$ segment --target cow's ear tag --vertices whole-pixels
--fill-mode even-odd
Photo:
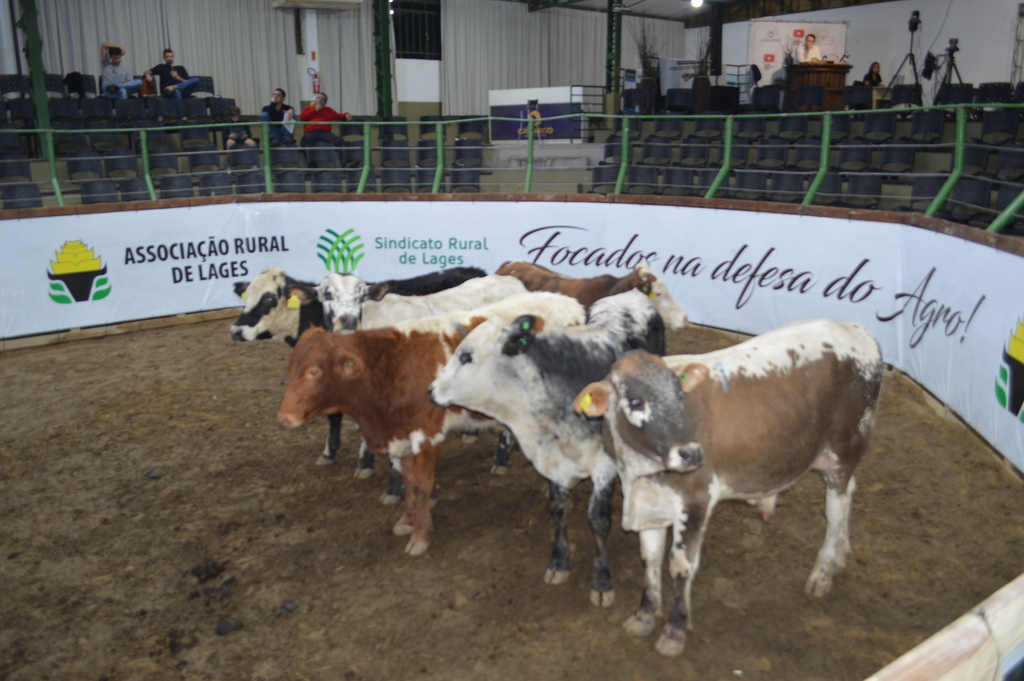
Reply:
[[[354,362],[350,361],[349,361],[347,362],[346,363],[346,367],[350,368],[354,367]]]
[[[293,293],[287,300],[287,309],[300,309],[302,304],[297,294]]]
[[[247,292],[243,292],[240,295],[240,297],[244,302],[247,298]]]
[[[521,329],[524,331],[531,331],[532,327],[532,321],[529,319],[524,319],[521,323]]]
[[[580,398],[579,406],[582,412],[585,414],[588,412],[593,403],[593,399],[592,394],[588,392]]]

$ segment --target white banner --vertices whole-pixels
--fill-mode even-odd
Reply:
[[[823,59],[838,62],[847,54],[846,47],[848,26],[847,22],[784,21],[773,19],[757,19],[751,21],[748,36],[748,63],[758,65],[762,75],[759,85],[778,84],[774,81],[785,81],[786,56],[791,56],[796,59],[796,47],[802,44],[807,34],[815,34],[815,43],[819,49]]]
[[[1024,305],[1017,291],[1024,276],[1024,258],[923,229],[896,224],[686,207],[592,203],[512,202],[352,202],[249,203],[4,221],[8,234],[18,234],[18,257],[9,259],[0,273],[0,331],[5,338],[239,305],[232,285],[276,264],[303,281],[317,282],[328,271],[352,271],[369,280],[406,277],[452,266],[477,266],[492,272],[505,260],[524,259],[572,276],[624,273],[641,259],[649,260],[694,322],[754,334],[796,319],[828,317],[865,324],[880,340],[885,361],[903,370],[959,414],[1020,469],[1024,471]]]

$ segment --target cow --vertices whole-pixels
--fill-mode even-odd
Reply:
[[[410,535],[405,552],[416,556],[428,550],[433,526],[428,505],[438,456],[447,432],[459,428],[477,428],[497,425],[485,417],[457,407],[441,408],[428,399],[428,387],[464,336],[479,324],[493,318],[509,322],[527,313],[541,313],[561,325],[580,324],[586,319],[582,306],[573,298],[549,293],[524,293],[474,310],[404,322],[396,326],[335,335],[315,328],[302,335],[289,358],[287,387],[278,412],[278,422],[291,429],[317,415],[346,413],[357,421],[370,449],[400,458],[405,490],[404,510],[393,530],[396,535]]]
[[[611,501],[616,479],[615,464],[602,445],[600,423],[572,413],[572,402],[582,387],[606,375],[614,360],[627,349],[640,348],[665,353],[664,323],[648,297],[634,290],[599,300],[590,309],[586,326],[557,328],[557,321],[535,314],[520,317],[510,325],[496,318],[483,323],[466,336],[430,387],[431,399],[443,406],[458,405],[494,418],[513,432],[524,455],[549,482],[549,506],[555,529],[551,557],[543,580],[553,585],[567,580],[569,569],[569,546],[565,519],[570,509],[570,489],[587,477],[594,483],[587,513],[597,547],[590,599],[595,605],[610,606],[615,598],[606,542],[611,524]]]
[[[308,328],[324,326],[324,307],[318,299],[316,285],[294,279],[279,267],[270,267],[249,282],[236,282],[234,290],[244,301],[243,311],[230,329],[231,336],[235,341],[280,340],[293,347],[302,333]],[[484,271],[478,268],[453,268],[402,280],[390,280],[374,284],[364,284],[382,298],[387,291],[395,291],[405,295],[416,295],[434,293],[484,275]],[[322,466],[334,463],[340,444],[341,413],[329,416],[329,432],[325,448],[316,463]],[[372,474],[374,454],[361,445],[355,477],[364,478]],[[382,498],[386,501],[396,498],[394,487],[396,481],[392,477],[389,489]]]
[[[546,291],[557,292],[577,298],[587,308],[601,298],[634,289],[648,296],[661,315],[667,328],[677,330],[685,327],[687,320],[685,313],[673,298],[665,282],[654,272],[646,261],[639,262],[628,275],[620,278],[608,274],[591,278],[572,278],[561,275],[538,265],[523,261],[509,261],[501,265],[496,273],[518,277],[530,291]]]
[[[412,296],[389,293],[378,298],[371,297],[368,293],[371,289],[361,278],[350,274],[327,274],[317,287],[317,294],[323,306],[325,328],[338,332],[385,327],[409,320],[470,309],[491,303],[516,294],[528,292],[525,285],[515,277],[491,275],[470,279],[452,288],[426,295]]]
[[[623,485],[623,528],[639,533],[645,585],[639,609],[625,623],[626,630],[637,636],[650,633],[661,610],[661,574],[667,527],[671,530],[669,569],[676,595],[655,648],[664,655],[680,655],[685,645],[685,629],[690,627],[690,588],[699,565],[701,545],[712,511],[721,499],[773,499],[813,467],[825,481],[827,530],[804,590],[819,598],[831,589],[833,574],[844,567],[850,550],[849,519],[855,484],[853,472],[866,450],[879,395],[884,368],[878,343],[863,326],[824,319],[793,323],[725,349],[699,355],[680,355],[661,358],[636,350],[617,361],[606,378],[585,388],[573,403],[576,410],[591,417],[603,416],[603,435]]]

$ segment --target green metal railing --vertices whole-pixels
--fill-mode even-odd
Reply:
[[[661,118],[681,119],[682,125],[696,125],[703,119],[722,119],[721,134],[716,146],[721,152],[719,165],[707,168],[716,174],[708,187],[699,191],[704,198],[715,198],[721,195],[734,171],[733,152],[739,125],[746,118],[764,118],[768,121],[807,116],[809,122],[820,123],[820,150],[817,169],[805,171],[810,179],[800,201],[803,205],[813,205],[829,172],[838,172],[830,161],[836,146],[832,133],[838,116],[860,117],[880,113],[876,111],[811,112],[807,113],[673,116],[623,117],[600,114],[584,114],[591,130],[607,130],[619,127],[621,149],[613,195],[629,192],[628,180],[633,144],[631,125]],[[57,206],[65,206],[67,192],[77,184],[61,178],[57,142],[61,136],[75,133],[112,132],[137,136],[141,169],[150,198],[155,200],[158,194],[152,173],[149,128],[111,128],[102,129],[30,129],[8,128],[4,131],[36,139],[47,169],[49,190]],[[975,105],[959,105],[942,109],[953,116],[955,130],[953,144],[906,141],[921,151],[952,148],[952,162],[946,178],[924,212],[928,216],[940,215],[960,182],[966,177],[965,162],[967,147],[981,142],[969,138],[968,131]],[[357,133],[362,137],[362,164],[354,191],[363,194],[374,180],[374,139],[382,139],[380,127],[385,124],[372,121],[339,122],[341,135]],[[520,145],[515,151],[525,151],[525,167],[520,185],[525,193],[537,190],[538,171],[535,154],[540,144],[550,144],[536,133],[537,120],[526,120],[526,139],[511,144]],[[443,191],[446,163],[446,129],[455,126],[456,120],[434,122],[436,159],[430,193]],[[990,232],[1002,232],[1024,207],[1024,190],[998,211],[982,207],[994,216],[985,227]],[[263,144],[258,150],[266,191],[274,192],[274,171],[271,145]],[[164,134],[181,132],[193,128],[208,128],[214,140],[218,131],[230,127],[231,123],[204,123],[159,128]],[[523,124],[521,119],[480,117],[466,120]],[[253,123],[260,130],[262,140],[270,140],[270,122]],[[868,172],[886,176],[916,177],[914,172],[890,173],[873,170]],[[580,118],[580,113],[546,119],[543,124],[549,125],[563,119]],[[936,107],[919,107],[897,110],[902,116]],[[1008,107],[1024,111],[1020,105],[985,104],[987,108]],[[769,172],[795,172],[791,170],[760,169]],[[305,123],[296,122],[298,137]],[[577,183],[575,190],[579,191],[584,182]],[[986,178],[999,183],[1001,178]],[[594,166],[588,164],[587,175]],[[865,145],[880,148],[865,141]]]

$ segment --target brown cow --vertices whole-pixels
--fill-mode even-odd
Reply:
[[[461,428],[476,429],[493,421],[458,407],[442,408],[430,402],[427,389],[465,335],[478,324],[493,318],[509,323],[523,314],[539,314],[559,325],[581,324],[586,316],[581,305],[570,297],[547,293],[523,293],[474,310],[406,322],[389,328],[359,331],[341,335],[314,328],[302,334],[289,359],[287,388],[277,415],[283,427],[296,427],[316,415],[346,413],[356,420],[370,449],[401,458],[405,495],[404,512],[392,530],[397,535],[411,535],[405,551],[418,556],[428,549],[432,531],[429,500],[434,484],[434,474],[440,449],[448,431]]]
[[[629,274],[620,278],[610,275],[603,275],[591,278],[574,278],[564,276],[540,266],[523,261],[510,261],[502,264],[496,274],[513,276],[521,280],[529,291],[550,291],[573,297],[589,308],[593,303],[602,298],[635,289],[650,297],[652,303],[661,315],[666,327],[675,330],[683,328],[687,320],[686,314],[672,297],[665,282],[654,272],[645,260],[637,264]]]
[[[721,499],[772,499],[813,467],[822,473],[826,489],[827,533],[804,589],[817,597],[830,591],[833,574],[845,566],[850,549],[849,518],[855,484],[853,471],[866,449],[881,385],[883,366],[879,345],[864,327],[829,320],[793,323],[729,348],[705,354],[661,358],[635,350],[614,364],[607,379],[584,388],[574,403],[577,410],[590,416],[604,416],[604,442],[614,458],[623,487],[623,529],[639,532],[646,583],[639,610],[624,624],[632,635],[649,634],[661,609],[661,573],[667,527],[672,533],[668,567],[677,593],[656,647],[663,655],[681,654],[690,620],[690,590],[699,564],[701,545],[712,510]]]

